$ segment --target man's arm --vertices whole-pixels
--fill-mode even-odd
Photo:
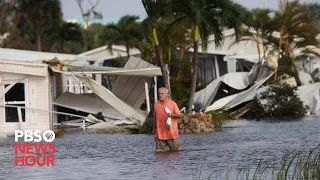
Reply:
[[[169,113],[169,117],[174,118],[180,118],[181,116],[181,114],[175,114],[171,113],[170,115]]]

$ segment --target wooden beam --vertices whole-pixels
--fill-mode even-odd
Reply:
[[[17,107],[18,116],[19,122],[20,130],[22,130],[22,121],[23,123],[22,116],[21,107]]]
[[[0,98],[2,98],[14,85],[21,81],[25,79],[27,77],[24,77],[20,79],[15,81],[15,82],[12,83],[4,89],[4,91],[0,94]]]

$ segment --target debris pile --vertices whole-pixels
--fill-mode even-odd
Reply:
[[[210,133],[215,131],[215,129],[211,114],[199,113],[197,113],[193,115],[189,114],[184,115],[180,118],[178,122],[179,126],[179,133],[183,134],[198,133]]]

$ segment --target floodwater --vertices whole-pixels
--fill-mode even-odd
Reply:
[[[66,134],[64,138],[56,139],[55,142],[57,151],[55,155],[55,167],[30,167],[14,166],[14,138],[0,139],[0,179],[73,179],[77,180],[84,179],[108,179],[112,180],[129,179],[147,180],[156,179],[194,179],[197,177],[206,178],[212,173],[216,173],[221,171],[225,171],[228,167],[232,167],[244,165],[248,158],[264,158],[275,157],[279,158],[289,151],[298,150],[310,150],[316,147],[320,144],[320,117],[307,117],[302,120],[293,122],[263,122],[235,121],[227,124],[224,129],[211,134],[199,135],[180,135],[181,151],[169,153],[154,153],[155,142],[152,135],[113,135],[107,134],[101,135],[84,134],[80,133]]]

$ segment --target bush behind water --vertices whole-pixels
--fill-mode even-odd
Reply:
[[[309,106],[305,106],[299,97],[296,92],[296,87],[292,87],[288,85],[284,84],[282,85],[271,85],[265,90],[261,92],[254,98],[252,102],[249,106],[250,110],[248,114],[249,118],[258,119],[270,117],[303,117],[307,112]]]

